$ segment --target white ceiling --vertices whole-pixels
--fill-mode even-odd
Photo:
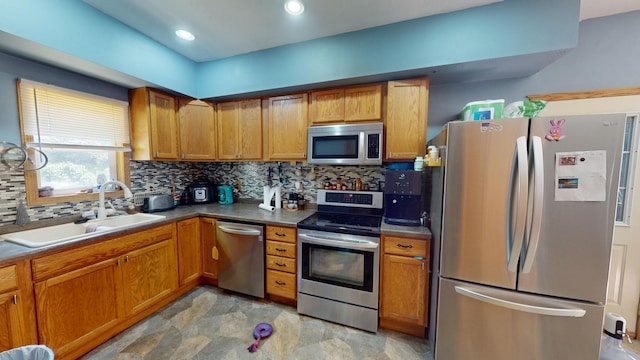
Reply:
[[[417,18],[491,4],[502,0],[304,0],[305,12],[296,18],[283,11],[284,0],[93,0],[83,0],[90,5],[185,56],[197,62],[208,61],[264,49]],[[580,20],[636,10],[640,10],[640,0],[581,0]],[[196,35],[196,41],[189,42],[176,38],[174,31],[183,27]]]

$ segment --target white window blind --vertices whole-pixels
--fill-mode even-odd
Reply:
[[[129,118],[128,103],[117,100],[27,80],[21,79],[19,84],[23,127],[24,135],[28,145],[36,145],[54,148],[63,148],[96,149],[123,151],[130,151]]]

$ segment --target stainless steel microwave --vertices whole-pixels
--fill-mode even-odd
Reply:
[[[383,122],[370,123],[338,125],[314,126],[308,128],[308,163],[313,164],[354,165],[382,165],[383,129]]]

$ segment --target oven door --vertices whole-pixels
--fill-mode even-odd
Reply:
[[[356,305],[378,309],[379,253],[379,237],[374,237],[345,234],[303,229],[298,230],[298,272],[299,276],[298,291],[304,294],[326,298]]]

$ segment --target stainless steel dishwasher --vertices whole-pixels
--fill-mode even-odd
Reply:
[[[265,294],[265,270],[264,257],[265,248],[263,238],[264,226],[230,222],[218,221],[216,228],[216,240],[219,253],[219,273],[218,286],[221,288],[257,297],[264,298]]]

